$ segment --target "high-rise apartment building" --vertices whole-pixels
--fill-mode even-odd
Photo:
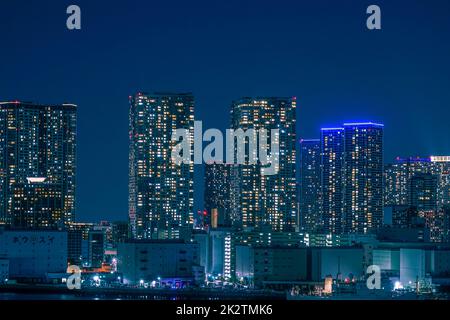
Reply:
[[[431,174],[437,177],[437,191],[436,198],[438,207],[450,204],[450,157],[446,156],[431,156],[424,158],[417,157],[403,158],[397,157],[393,163],[385,165],[384,172],[384,190],[385,206],[404,205],[409,203],[409,187],[411,178],[415,175],[426,174]]]
[[[300,197],[299,201],[300,205],[300,227],[307,232],[315,232],[319,231],[322,225],[321,204],[321,144],[320,139],[302,139],[300,142]]]
[[[52,105],[42,105],[24,102],[14,101],[10,102],[0,102],[0,224],[8,224],[22,228],[53,228],[66,226],[75,220],[76,149],[76,114],[77,106],[72,104]]]
[[[432,164],[428,158],[421,158],[417,157],[403,158],[397,157],[394,163],[386,164],[384,168],[384,206],[404,205],[408,205],[408,195],[409,193],[408,188],[412,175],[432,172]]]
[[[394,163],[385,166],[384,175],[385,206],[391,206],[395,209],[399,207],[405,207],[406,210],[417,212],[418,217],[423,220],[430,234],[429,238],[433,242],[444,242],[448,241],[449,230],[448,207],[450,196],[450,182],[449,178],[450,168],[450,157],[446,156],[432,156],[424,158],[417,157],[404,159],[399,157],[395,159]]]
[[[345,226],[344,231],[347,233],[367,233],[381,227],[383,222],[383,125],[374,123],[348,123],[344,125],[345,139],[344,174],[344,208]]]
[[[193,224],[193,162],[177,164],[172,161],[171,156],[172,149],[179,141],[172,141],[172,135],[176,129],[187,129],[193,142],[194,114],[194,98],[192,94],[160,93],[148,94],[138,93],[130,98],[129,121],[129,217],[132,236],[137,239],[173,239],[186,237]]]
[[[231,164],[219,163],[207,163],[205,167],[205,179],[204,202],[204,207],[206,211],[206,225],[210,227],[216,228],[219,226],[230,226],[239,220],[232,215],[232,194],[231,174],[235,166]]]
[[[274,164],[277,169],[274,175],[263,175],[261,171],[263,166],[260,161],[250,163],[248,155],[250,142],[246,139],[246,147],[247,155],[245,163],[237,166],[237,173],[233,185],[239,198],[240,220],[243,227],[257,227],[268,225],[275,231],[290,230],[295,228],[298,223],[297,214],[296,158],[296,99],[274,97],[260,98],[243,98],[233,102],[231,113],[231,128],[235,130],[241,129],[245,131],[252,128],[258,131],[262,129],[268,130],[269,146],[274,142],[279,142],[279,152],[275,154],[279,164]],[[272,142],[270,131],[278,128],[279,133]]]
[[[321,163],[322,173],[321,177],[322,213],[322,222],[325,233],[339,234],[343,232],[343,209],[344,193],[343,189],[344,185],[344,176],[343,172],[344,166],[344,128],[322,128],[321,133]]]
[[[382,225],[383,213],[383,125],[368,122],[366,123],[347,123],[337,128],[322,128],[321,133],[321,209],[323,228],[324,232],[333,234],[350,233],[366,234],[377,229]]]
[[[450,156],[431,156],[430,161],[433,165],[433,174],[437,175],[438,179],[438,193],[437,198],[438,202],[438,206],[442,207],[443,206],[450,206]]]
[[[429,173],[424,174],[416,174],[411,177],[408,184],[408,205],[416,208],[420,211],[436,211],[438,202],[437,200],[438,180],[437,176]]]

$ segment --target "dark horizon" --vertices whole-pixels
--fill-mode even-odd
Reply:
[[[283,1],[275,4],[268,1],[230,1],[226,3],[166,1],[134,1],[123,3],[76,1],[82,12],[82,30],[70,31],[65,27],[67,6],[72,2],[47,0],[31,4],[20,1],[0,4],[0,36],[6,46],[0,56],[0,101],[17,100],[48,104],[71,102],[78,105],[77,221],[127,220],[128,170],[128,96],[140,91],[192,92],[195,98],[195,118],[204,122],[204,128],[218,128],[223,130],[229,126],[231,101],[246,96],[297,96],[297,140],[318,138],[322,127],[341,125],[345,122],[371,121],[384,123],[384,162],[389,163],[397,157],[440,155],[450,155],[450,108],[450,94],[447,89],[450,83],[450,47],[447,36],[450,31],[450,2],[435,0],[432,6],[421,0],[376,1],[382,11],[382,30],[370,31],[365,27],[367,2],[321,0],[313,2]],[[203,177],[197,166],[195,180],[195,212],[203,207]]]

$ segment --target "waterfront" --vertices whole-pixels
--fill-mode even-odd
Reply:
[[[78,296],[67,294],[50,294],[28,293],[11,293],[5,292],[0,294],[0,301],[6,301],[4,300],[13,301],[40,301],[45,300],[43,301],[54,300],[85,300],[85,298]]]
[[[417,294],[413,292],[403,292],[389,293],[384,291],[370,293],[366,292],[356,292],[352,294],[342,294],[336,293],[332,295],[293,295],[281,291],[261,290],[256,290],[246,291],[234,289],[202,289],[198,288],[184,289],[169,289],[127,288],[109,288],[87,287],[80,290],[69,290],[63,286],[57,285],[10,285],[8,286],[0,286],[0,301],[90,301],[94,300],[113,301],[121,300],[142,301],[218,301],[225,300],[256,301],[281,300],[300,301],[309,301],[352,300],[356,301],[361,300],[379,300],[383,301],[392,300],[450,300],[449,295],[444,293],[438,294]]]
[[[246,291],[240,290],[204,289],[154,289],[132,288],[99,288],[89,287],[78,290],[69,290],[63,286],[37,285],[32,286],[22,285],[11,285],[9,286],[0,286],[0,300],[286,300],[286,293],[263,290]]]

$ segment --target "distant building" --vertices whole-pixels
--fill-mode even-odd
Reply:
[[[449,243],[450,243],[450,205],[444,205],[440,210],[442,211],[443,219],[443,223],[442,242]]]
[[[115,248],[116,247],[118,243],[125,242],[128,238],[129,240],[129,226],[128,222],[124,221],[117,221],[112,223],[112,242]]]
[[[345,175],[344,182],[344,201],[345,233],[367,233],[375,231],[382,226],[383,218],[383,125],[374,123],[348,123],[344,125],[345,142],[344,171]]]
[[[64,209],[64,205],[62,201],[62,194],[61,189],[50,182],[47,182],[43,180],[33,182],[29,182],[22,184],[17,183],[11,188],[14,205],[12,212],[12,225],[17,228],[28,228],[57,229],[61,225],[62,220],[59,218],[63,215]]]
[[[129,218],[132,237],[138,239],[188,239],[193,225],[193,203],[194,199],[193,182],[194,162],[187,164],[177,164],[172,161],[171,156],[173,146],[172,135],[178,129],[186,129],[193,140],[194,120],[194,97],[190,94],[158,93],[150,94],[138,93],[130,98],[129,119]]]
[[[371,263],[380,266],[382,272],[387,274],[402,286],[415,288],[417,283],[422,283],[430,280],[434,282],[444,278],[450,278],[450,245],[427,243],[417,243],[411,242],[407,243],[395,242],[381,242],[373,249]]]
[[[69,224],[67,229],[68,237],[68,259],[70,263],[81,266],[90,266],[89,253],[89,235],[90,231],[94,228],[95,224],[93,223],[88,223],[78,222]]]
[[[246,230],[222,227],[211,229],[207,232],[202,230],[194,230],[193,239],[199,244],[200,248],[202,265],[206,266],[206,271],[208,275],[223,277],[226,279],[236,279],[240,278],[237,271],[237,250],[241,247],[258,247],[279,246],[297,248],[305,247],[303,234],[296,232],[273,232],[271,227],[266,226],[266,228],[244,229]]]
[[[0,229],[0,257],[9,261],[9,278],[20,281],[35,282],[46,282],[48,273],[65,273],[67,268],[67,233],[62,231],[34,230],[4,230]]]
[[[381,271],[385,272],[391,275],[395,275],[399,277],[400,267],[400,250],[395,250],[384,248],[375,248],[372,252],[372,263],[380,267]]]
[[[268,224],[275,231],[293,231],[298,224],[297,209],[296,159],[296,98],[270,97],[246,97],[232,102],[231,113],[231,129],[236,130],[241,129],[245,131],[249,129],[259,130],[264,129],[268,131],[268,139],[272,129],[279,129],[278,139],[279,147],[277,174],[271,175],[262,175],[261,170],[263,166],[260,162],[250,163],[247,155],[245,163],[237,165],[237,172],[233,177],[233,183],[234,193],[238,199],[237,204],[232,206],[239,209],[240,222],[243,227],[261,227]],[[250,141],[254,142],[257,137],[253,136],[245,140],[245,150],[247,150]]]
[[[236,279],[241,282],[246,283],[252,284],[254,279],[255,272],[254,247],[247,245],[236,245],[235,249],[236,251]]]
[[[206,221],[204,221],[204,227],[210,227],[214,228],[226,226],[231,226],[232,222],[236,222],[239,218],[232,215],[232,184],[231,180],[232,170],[234,170],[235,166],[221,163],[207,163],[205,166],[205,182],[204,207],[206,211]]]
[[[41,105],[16,101],[10,102],[0,102],[0,224],[11,224],[20,228],[54,228],[67,225],[75,220],[76,152],[76,112],[77,106],[72,104],[54,105]]]
[[[83,264],[83,235],[81,230],[72,229],[68,229],[67,231],[68,241],[68,261],[71,265],[75,265],[82,266]]]
[[[431,258],[432,264],[430,272],[436,278],[450,278],[450,248],[439,250],[434,250],[432,255]]]
[[[307,280],[307,248],[283,247],[275,247],[277,246],[265,247],[237,246],[236,253],[236,275],[238,279],[246,280],[250,283],[259,288],[278,284],[280,282],[288,282],[303,281]]]
[[[414,283],[420,279],[424,278],[426,274],[426,258],[425,251],[420,249],[411,249],[400,249],[400,282],[406,285],[410,285]]]
[[[88,240],[89,246],[89,266],[92,267],[97,268],[101,267],[104,261],[105,247],[105,231],[100,228],[94,228],[89,231],[89,236]]]
[[[384,175],[385,184],[384,188],[385,194],[385,205],[387,209],[392,208],[392,220],[394,228],[405,228],[412,229],[407,238],[414,237],[413,233],[418,231],[420,233],[417,223],[423,223],[425,228],[423,237],[425,241],[429,241],[441,243],[448,241],[448,221],[446,208],[449,202],[449,198],[450,186],[449,182],[450,162],[450,157],[438,156],[432,156],[424,158],[397,158],[394,164],[386,165]],[[399,240],[400,235],[408,232],[403,231],[395,235],[393,229],[384,229],[383,239]],[[386,238],[386,230],[389,234]]]
[[[322,128],[321,133],[321,148],[322,158],[321,162],[322,174],[321,184],[322,184],[322,221],[324,229],[324,233],[329,233],[338,234],[343,233],[344,216],[343,215],[344,193],[343,189],[344,185],[343,175],[344,165],[344,128]]]
[[[406,205],[394,205],[392,208],[392,226],[398,228],[411,228],[417,226],[419,223],[419,216],[417,208],[412,206]]]
[[[446,205],[436,210],[427,211],[423,211],[421,214],[425,222],[425,226],[429,229],[430,235],[430,241],[438,243],[450,243],[450,206]]]
[[[370,244],[378,242],[375,234],[336,234],[310,233],[312,234],[305,233],[307,234],[302,234],[304,246],[305,245],[308,247],[345,247],[358,246],[364,244]]]
[[[349,276],[359,277],[364,274],[366,265],[365,260],[364,249],[356,247],[340,247],[336,248],[310,248],[311,256],[311,281],[323,281],[327,276],[331,275],[333,279],[344,280]]]
[[[405,205],[410,203],[410,183],[413,176],[417,176],[429,174],[435,176],[437,180],[437,192],[435,196],[437,201],[438,206],[450,204],[450,156],[431,156],[424,158],[417,157],[405,158],[396,158],[394,163],[385,165],[384,174],[384,190],[385,206],[400,205]]]
[[[406,228],[402,227],[397,227],[387,226],[380,228],[377,232],[377,236],[378,240],[382,241],[395,242],[429,242],[431,239],[430,233],[430,229],[426,227],[424,222],[421,224],[412,225]]]
[[[230,279],[234,274],[233,242],[234,242],[232,229],[228,228],[220,228],[216,229],[211,229],[209,232],[211,253],[210,260],[210,265],[207,273],[218,276],[221,276],[225,278]]]
[[[0,257],[0,284],[6,283],[10,276],[9,275],[9,260]]]
[[[278,247],[254,247],[254,280],[255,286],[263,286],[269,282],[284,281],[301,281],[307,279],[307,252],[306,248]]]
[[[441,208],[441,206],[446,206],[450,205],[450,156],[431,156],[430,160],[433,165],[433,174],[438,176],[438,204]]]
[[[232,276],[234,276],[238,279],[243,276],[238,274],[237,265],[238,264],[237,257],[239,248],[244,248],[245,251],[247,246],[254,248],[259,247],[275,247],[298,248],[307,247],[304,243],[304,234],[297,232],[273,232],[269,226],[264,228],[253,228],[241,230],[234,230],[231,239],[231,262]]]
[[[98,225],[97,224],[95,228],[98,230],[102,230],[104,233],[105,250],[106,249],[113,249],[114,246],[113,241],[113,225],[111,222],[107,221],[100,221]]]
[[[321,147],[321,143],[319,139],[314,139],[310,140],[302,139],[300,142],[300,181],[299,185],[300,189],[300,197],[299,201],[300,205],[300,228],[306,232],[316,232],[322,229],[321,198]]]
[[[93,229],[95,225],[94,223],[84,222],[72,222],[69,226],[69,228],[67,229],[73,230],[77,230],[81,231],[83,241],[84,240],[88,240],[90,230],[92,230]]]
[[[414,175],[419,174],[430,173],[432,170],[432,164],[429,158],[421,158],[417,157],[403,158],[397,157],[394,163],[389,163],[384,166],[384,198],[385,206],[404,205],[409,205],[409,188],[410,180]]]
[[[321,211],[324,234],[335,234],[350,233],[365,234],[373,232],[382,226],[383,222],[383,125],[370,122],[346,123],[342,127],[332,128],[322,128],[321,133]]]
[[[199,272],[200,267],[199,245],[196,243],[187,243],[181,240],[130,240],[118,244],[118,271],[123,274],[123,279],[125,283],[134,284],[158,282],[173,286],[183,286],[188,283],[196,283],[204,280],[204,272]]]
[[[378,239],[381,241],[398,242],[430,242],[430,229],[427,225],[423,214],[419,214],[418,208],[407,205],[394,205],[389,207],[385,207],[385,215],[388,210],[391,214],[391,223],[387,223],[381,228],[377,232]]]
[[[408,205],[417,208],[420,212],[427,211],[436,211],[438,204],[437,198],[438,194],[438,181],[437,176],[427,173],[425,174],[416,174],[411,177],[408,185],[409,189],[408,198]]]
[[[200,266],[204,267],[207,273],[211,271],[212,249],[212,245],[211,238],[208,232],[205,230],[194,229],[193,232],[192,238],[199,246],[199,256]]]
[[[270,228],[257,228],[255,229],[251,229],[235,231],[233,234],[233,237],[236,244],[248,245],[255,246],[280,246],[297,247],[304,246],[303,242],[304,238],[303,233],[295,232],[272,232]]]

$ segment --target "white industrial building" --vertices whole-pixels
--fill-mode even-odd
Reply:
[[[450,248],[447,246],[437,246],[434,244],[395,243],[384,243],[377,248],[373,249],[372,256],[372,263],[380,267],[383,272],[398,279],[398,284],[405,287],[415,287],[417,281],[421,281],[427,279],[449,278],[450,274]]]
[[[10,230],[0,229],[0,259],[8,261],[8,279],[22,280],[36,282],[45,282],[47,278],[47,273],[62,273],[66,271],[67,267],[67,233],[62,231],[32,230]]]

